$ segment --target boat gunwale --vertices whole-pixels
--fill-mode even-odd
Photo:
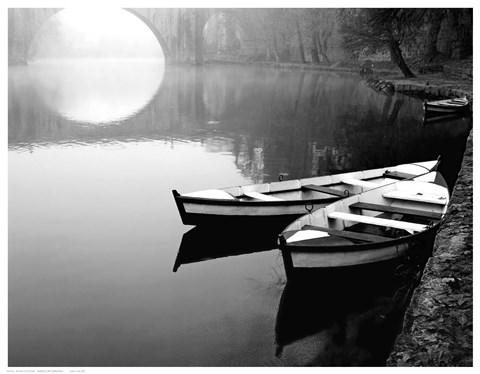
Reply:
[[[262,204],[269,206],[275,206],[305,204],[316,202],[324,202],[328,203],[333,202],[356,195],[356,193],[349,194],[351,195],[326,197],[322,198],[308,199],[282,200],[276,201],[252,200],[238,200],[238,197],[232,196],[235,199],[220,199],[207,197],[187,196],[181,194],[174,190],[178,195],[174,194],[175,198],[187,202],[196,202],[208,205],[212,204],[217,205],[250,205],[261,206]],[[283,193],[302,191],[305,185],[303,185],[298,188],[293,188],[275,191],[271,191],[262,193],[268,196]],[[383,174],[363,179],[361,180],[368,181],[384,176],[385,179],[392,179],[391,183],[397,183],[399,179],[383,175],[389,171],[388,167]],[[318,185],[322,187],[331,187],[343,184],[341,182],[332,184]],[[378,186],[367,190],[370,190],[384,186],[383,184],[379,184]],[[234,187],[220,188],[219,190],[223,191]],[[427,168],[421,165],[416,165],[427,169]],[[419,175],[411,177],[414,178],[421,176]],[[424,174],[427,174],[432,171],[429,171]],[[339,188],[338,192],[342,192]],[[349,191],[346,188],[345,191]],[[323,193],[327,195],[329,193]]]
[[[253,206],[257,207],[268,206],[276,207],[279,206],[302,205],[306,205],[319,203],[323,204],[337,201],[343,198],[341,197],[334,197],[310,199],[300,200],[302,199],[273,201],[255,200],[247,201],[243,200],[219,199],[196,197],[179,195],[174,197],[181,202],[196,203],[204,205],[220,205],[243,206],[247,207]],[[284,192],[290,192],[288,191],[281,191]],[[290,191],[296,191],[295,189]]]
[[[391,238],[385,237],[386,240],[377,242],[353,243],[348,245],[328,246],[319,246],[314,244],[315,239],[307,239],[302,241],[287,243],[283,233],[279,235],[279,248],[281,251],[292,252],[300,252],[320,254],[322,253],[343,252],[362,252],[368,250],[372,250],[384,248],[386,245],[390,246],[403,244],[409,241],[419,240],[419,238],[431,233],[439,227],[441,220],[430,226],[426,230],[397,238]],[[306,245],[304,244],[311,240],[311,245]]]
[[[427,101],[426,100],[425,104],[434,105],[442,104],[447,103],[456,103],[464,105],[464,104],[467,105],[470,103],[470,99],[469,101],[466,97],[459,98],[458,97],[454,98],[450,98],[437,100]]]

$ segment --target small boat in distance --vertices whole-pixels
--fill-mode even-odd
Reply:
[[[433,172],[411,180],[391,183],[339,201],[301,217],[288,226],[279,236],[279,242],[284,261],[287,278],[291,279],[293,274],[303,270],[318,268],[336,268],[381,263],[404,256],[413,245],[421,244],[424,248],[432,244],[440,222],[446,212],[449,199],[449,193],[446,182],[440,173]]]
[[[429,172],[437,167],[439,161],[435,160],[382,168],[331,175],[275,182],[206,190],[189,193],[181,194],[174,190],[172,192],[183,223],[187,225],[198,225],[223,223],[227,220],[251,224],[260,223],[272,226],[285,225],[309,211],[313,211],[337,200],[403,179],[410,179]]]
[[[441,114],[460,113],[469,110],[469,100],[465,97],[463,98],[457,98],[442,100],[432,101],[428,102],[424,102],[424,109],[425,113],[437,114]]]

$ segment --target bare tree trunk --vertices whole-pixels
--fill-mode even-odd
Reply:
[[[274,29],[272,24],[271,31],[272,29],[272,37],[274,53],[275,58],[276,62],[279,62],[280,60],[280,56],[278,48],[277,41]]]
[[[319,47],[319,52],[322,57],[326,63],[327,62],[329,64],[331,63],[325,51],[326,51],[325,45],[322,45],[322,41],[320,40],[319,39],[319,43],[321,47],[320,49]]]
[[[306,62],[306,61],[303,42],[301,32],[299,23],[297,18],[296,22],[297,34],[299,50],[300,58],[301,63],[305,64]]]
[[[203,9],[195,9],[194,17],[195,26],[194,24],[195,29],[194,33],[195,37],[195,63],[198,65],[203,65],[204,61],[203,33],[204,21]]]
[[[406,78],[413,78],[417,76],[410,70],[410,69],[407,65],[403,57],[398,41],[396,40],[391,36],[389,42],[389,48],[392,62],[396,63]]]
[[[324,43],[323,45],[322,42],[321,38],[317,36],[317,48],[319,56],[323,59],[321,60],[324,61],[330,64],[330,61],[328,57],[325,52],[326,47],[325,49]]]
[[[438,35],[440,30],[442,21],[443,15],[437,8],[431,14],[429,18],[429,27],[426,39],[425,62],[431,63],[438,53],[437,46]]]
[[[317,40],[318,36],[317,35],[317,31],[313,31],[311,37],[311,54],[312,62],[315,64],[319,64],[320,62],[317,46]]]

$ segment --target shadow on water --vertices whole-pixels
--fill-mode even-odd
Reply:
[[[275,325],[275,342],[277,363],[307,366],[384,366],[402,324],[404,312],[419,281],[431,248],[417,244],[412,246],[406,257],[399,260],[373,265],[336,269],[317,269],[296,274],[295,278],[285,283],[278,306]],[[215,227],[194,227],[183,236],[173,269],[174,273],[183,265],[235,256],[252,254],[276,249],[277,229],[252,228],[239,234],[239,229],[226,226]]]
[[[287,282],[281,297],[276,321],[275,332],[276,356],[287,359],[293,355],[302,355],[305,350],[313,349],[316,353],[306,365],[311,366],[384,366],[403,321],[403,315],[413,292],[414,288],[418,283],[426,260],[425,251],[418,255],[406,257],[399,262],[378,265],[340,269],[325,269],[308,273]]]
[[[423,125],[429,125],[433,124],[449,122],[453,120],[462,120],[465,122],[471,119],[471,112],[453,113],[446,114],[444,113],[431,113],[425,112],[423,116]]]
[[[208,226],[196,226],[183,235],[175,262],[173,268],[173,272],[177,271],[181,265],[194,263],[228,257],[267,251],[277,248],[277,239],[280,228],[251,227],[241,230],[234,226],[216,226],[212,227]]]

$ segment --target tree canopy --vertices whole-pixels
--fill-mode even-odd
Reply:
[[[425,12],[421,9],[404,8],[388,8],[384,9],[374,8],[368,8],[364,9],[345,9],[341,11],[339,16],[341,27],[341,31],[344,36],[344,45],[348,50],[356,52],[367,50],[372,53],[386,50],[390,51],[391,61],[397,64],[406,77],[413,77],[415,76],[405,62],[401,48],[401,45],[408,39],[415,35],[415,31],[419,26]]]

